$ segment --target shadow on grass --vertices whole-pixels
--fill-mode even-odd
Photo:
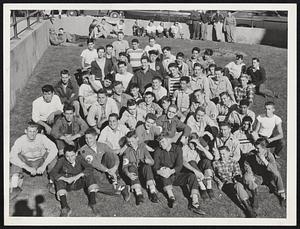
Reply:
[[[38,217],[43,216],[43,211],[40,206],[41,203],[45,202],[45,198],[41,195],[37,195],[35,198],[35,209],[31,209],[28,205],[28,200],[25,199],[17,201],[15,204],[15,210],[13,214],[13,216],[34,216]]]

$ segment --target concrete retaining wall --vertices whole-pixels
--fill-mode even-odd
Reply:
[[[287,48],[287,30],[280,30],[275,28],[271,30],[267,30],[262,28],[256,28],[236,27],[236,38],[237,42],[241,43],[254,44],[265,44]],[[83,36],[88,36],[88,29],[90,24],[95,17],[87,16],[80,16],[78,17],[62,17],[62,19],[56,18],[53,27],[56,29],[63,27],[66,31]],[[126,35],[132,35],[132,26],[135,20],[131,19],[125,19],[125,31],[124,31]],[[188,26],[189,25],[181,23],[184,33],[184,38],[189,38],[190,36]],[[213,40],[213,26],[209,24],[208,29],[208,40]],[[146,27],[149,21],[142,20],[138,20],[140,25]],[[105,17],[107,21],[115,22],[114,19],[109,18]],[[166,23],[167,26],[170,27],[172,23]],[[222,40],[225,41],[225,35],[223,34]],[[158,25],[159,22],[155,21],[155,25]],[[101,19],[99,16],[98,18],[99,22]]]
[[[50,44],[49,41],[49,21],[41,21],[43,22],[33,25],[32,28],[34,30],[29,30],[19,35],[20,39],[16,40],[11,40],[10,45],[10,108],[12,109],[16,102],[16,96],[18,92],[24,88],[29,77],[32,73],[36,65]]]

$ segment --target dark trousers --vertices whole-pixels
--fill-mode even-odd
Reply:
[[[162,180],[163,187],[171,185],[178,186],[183,186],[188,185],[189,189],[190,190],[194,189],[198,190],[199,185],[196,177],[195,174],[188,172],[190,173],[180,173],[171,175],[169,178],[165,178],[160,176],[161,182]]]
[[[267,144],[267,148],[274,148],[274,152],[273,153],[277,156],[279,156],[283,148],[284,144],[282,139],[278,139],[280,140],[277,140]],[[267,138],[267,137],[259,135],[260,137]],[[272,134],[271,139],[273,136]]]
[[[204,158],[200,160],[198,164],[197,165],[196,161],[190,161],[189,164],[193,167],[197,169],[200,169],[201,172],[204,173],[204,171],[208,169],[213,170],[212,166],[212,162],[208,159],[206,158]]]
[[[199,21],[193,21],[192,24],[193,22],[192,26],[193,24],[193,34],[192,39],[199,39],[200,33],[200,27],[201,29]]]
[[[69,184],[66,182],[61,180],[57,180],[56,179],[55,184],[57,191],[62,190],[71,191],[76,190],[74,191],[79,190],[83,188],[86,189],[92,185],[95,185],[96,183],[95,177],[92,174],[87,176],[82,177],[76,181],[70,184]]]
[[[140,179],[140,178],[145,180],[146,182],[150,180],[154,180],[154,178],[151,166],[146,164],[142,164],[138,167],[135,166],[137,165],[129,165],[128,170],[129,172],[134,173],[138,176],[138,178],[132,181],[133,180],[130,180],[130,184],[132,185],[137,184],[141,184]]]

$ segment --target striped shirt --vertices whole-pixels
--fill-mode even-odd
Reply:
[[[175,91],[180,89],[180,77],[169,77],[167,80],[167,87],[169,94],[169,96],[173,96],[173,95]]]
[[[143,49],[139,49],[133,50],[135,49],[129,49],[127,52],[127,53],[130,57],[130,62],[132,67],[140,67],[141,65],[141,58],[144,52],[144,50]]]

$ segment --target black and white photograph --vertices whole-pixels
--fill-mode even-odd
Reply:
[[[296,99],[296,52],[297,30],[296,4],[98,4],[3,4],[4,87],[4,149],[3,153],[4,183],[4,225],[241,225],[296,225],[296,154]]]

